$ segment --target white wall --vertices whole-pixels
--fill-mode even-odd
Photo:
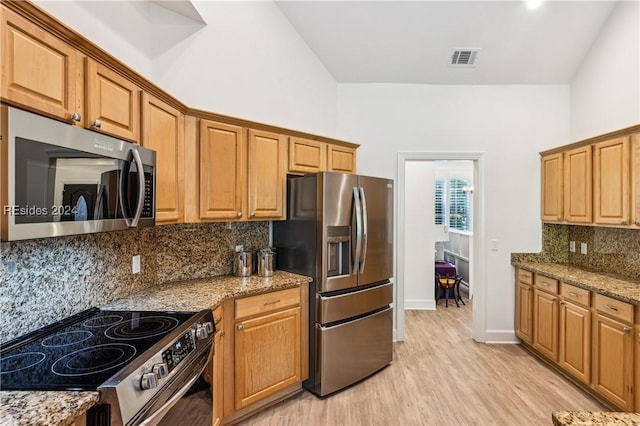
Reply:
[[[404,225],[406,229],[404,243],[405,247],[404,278],[404,285],[405,309],[434,309],[435,305],[434,284],[434,247],[435,241],[433,231],[435,213],[434,209],[435,181],[435,162],[427,161],[410,161],[405,166],[405,196],[406,204]]]
[[[513,339],[513,280],[510,263],[510,252],[539,252],[541,248],[541,226],[539,216],[540,182],[539,152],[543,147],[567,144],[569,137],[569,86],[451,86],[364,84],[338,84],[338,136],[359,141],[362,145],[358,152],[358,173],[396,178],[397,152],[484,152],[484,193],[476,193],[483,198],[486,240],[498,239],[499,251],[491,251],[486,247],[486,259],[473,259],[485,263],[486,276],[473,278],[477,285],[486,285],[487,339],[493,341]]]
[[[571,141],[580,140],[640,123],[640,3],[636,1],[620,1],[603,27],[598,37],[575,76],[571,85]],[[554,147],[550,142],[546,147]]]
[[[151,3],[143,2],[101,1],[72,1],[56,2],[37,0],[38,5],[57,18],[190,107],[326,136],[335,136],[336,83],[334,79],[300,37],[273,2],[253,2],[201,1],[193,3],[207,23],[206,26]]]

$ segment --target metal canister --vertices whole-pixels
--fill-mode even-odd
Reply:
[[[242,251],[234,252],[234,275],[244,277],[252,275],[252,264],[253,266],[252,257],[252,251]]]
[[[261,249],[258,253],[257,259],[258,261],[258,275],[266,277],[272,276],[275,268],[274,266],[275,257],[275,253],[269,248]]]

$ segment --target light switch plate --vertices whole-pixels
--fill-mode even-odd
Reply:
[[[140,273],[141,268],[140,255],[134,255],[132,258],[132,273],[135,274]]]
[[[498,241],[497,239],[492,239],[491,242],[491,251],[498,251],[499,246]]]
[[[576,250],[576,246],[575,241],[570,241],[570,246],[569,248],[570,252],[575,252]]]
[[[587,243],[581,243],[581,254],[586,255],[587,253]]]

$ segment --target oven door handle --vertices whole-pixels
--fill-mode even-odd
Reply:
[[[139,426],[149,426],[156,425],[164,416],[182,397],[200,377],[200,374],[193,377],[186,382],[184,386],[177,391],[164,405],[157,410],[150,416],[140,423]]]

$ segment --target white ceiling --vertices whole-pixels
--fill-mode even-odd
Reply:
[[[612,1],[547,1],[535,10],[529,10],[523,1],[309,1],[275,1],[280,9],[329,71],[339,83],[416,83],[439,84],[569,84],[616,3]],[[453,48],[481,48],[474,67],[450,67],[448,63]]]

